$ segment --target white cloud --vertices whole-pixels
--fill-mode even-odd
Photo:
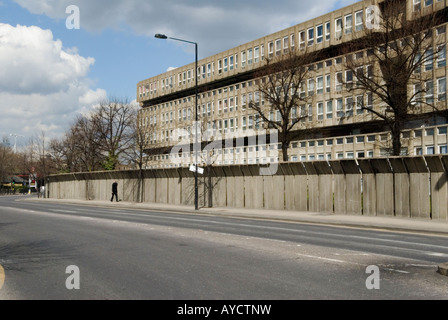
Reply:
[[[48,131],[47,136],[57,136],[64,132],[77,114],[82,108],[86,108],[98,98],[106,97],[105,91],[100,89],[91,89],[93,83],[87,76],[95,61],[93,58],[85,58],[77,54],[76,49],[64,50],[61,41],[53,39],[52,32],[38,27],[14,26],[0,23],[0,137],[15,132],[19,132],[23,135],[32,136],[42,130]]]

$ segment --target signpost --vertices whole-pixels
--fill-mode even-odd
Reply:
[[[198,173],[202,175],[203,173],[204,175],[204,169],[199,167],[198,166],[197,171]],[[192,172],[196,172],[196,167],[195,165],[191,165],[189,169]]]

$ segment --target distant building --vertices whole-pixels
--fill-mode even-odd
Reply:
[[[197,72],[199,85],[198,110],[201,121],[206,128],[213,128],[223,135],[246,138],[243,144],[230,145],[216,152],[215,165],[266,163],[279,160],[279,143],[252,144],[248,137],[258,134],[259,118],[255,111],[248,108],[248,103],[254,100],[265,106],[265,101],[257,93],[255,71],[264,66],[266,58],[281,56],[292,50],[303,50],[337,52],[330,49],[351,41],[355,35],[364,32],[366,25],[366,10],[371,5],[380,5],[383,1],[362,1],[314,19],[200,60]],[[362,49],[355,52],[325,57],[313,65],[315,76],[307,82],[303,92],[313,96],[312,103],[303,107],[310,112],[307,120],[313,128],[319,129],[305,139],[291,142],[288,161],[305,161],[356,158],[386,157],[390,155],[390,133],[385,125],[366,110],[356,107],[361,104],[376,109],[381,105],[374,105],[371,92],[346,91],[344,84],[355,76],[344,68],[344,61],[350,53],[358,60],[370,54]],[[194,142],[193,122],[195,118],[195,64],[193,63],[139,82],[137,86],[137,99],[140,104],[139,125],[146,128],[148,168],[167,168],[181,166],[187,167],[194,162],[193,152],[183,151],[171,155],[171,151],[181,140]],[[447,119],[428,112],[425,117],[407,124],[403,134],[403,155],[448,154]],[[442,109],[447,109],[446,87],[447,66],[446,62],[447,20],[434,27],[433,34],[438,40],[433,44],[442,52],[425,72],[432,74],[431,80],[425,84],[429,87],[427,101],[435,104]],[[415,12],[430,13],[446,10],[448,2],[439,0],[403,0],[406,4],[406,16],[410,20]]]

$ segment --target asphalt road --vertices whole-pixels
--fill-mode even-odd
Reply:
[[[444,237],[295,223],[216,217],[204,215],[180,214],[118,208],[107,208],[27,201],[20,197],[0,197],[0,264],[4,270],[4,284],[0,291],[0,299],[76,300],[80,299],[99,300],[235,300],[382,299],[448,299],[448,278],[437,273],[437,264],[448,261],[448,238]]]

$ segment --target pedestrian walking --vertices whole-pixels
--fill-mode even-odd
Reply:
[[[118,197],[118,183],[115,181],[112,185],[112,195],[111,202],[113,202],[114,197],[116,198],[116,202],[119,202]]]

